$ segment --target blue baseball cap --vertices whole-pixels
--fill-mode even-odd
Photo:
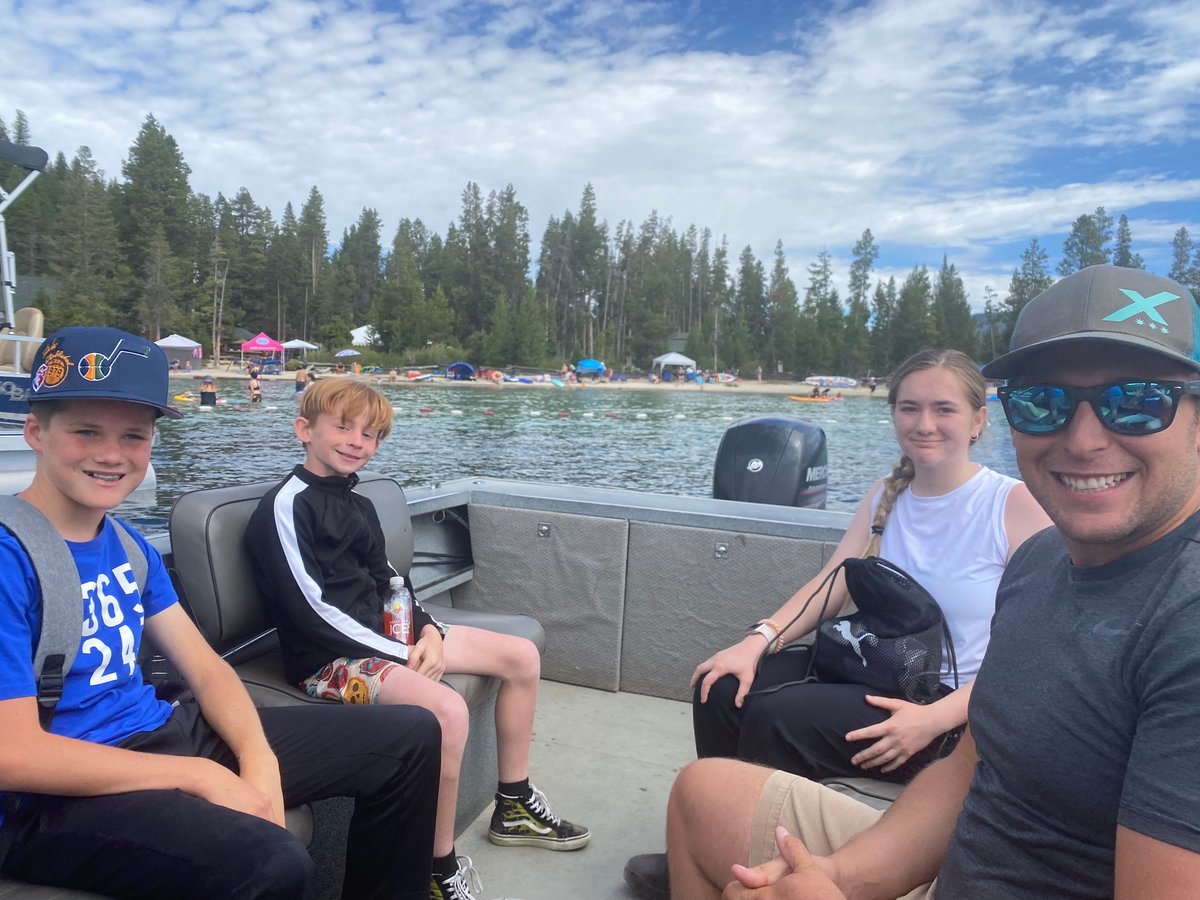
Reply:
[[[41,344],[33,360],[31,403],[46,400],[119,400],[148,406],[171,418],[181,418],[181,412],[168,405],[169,367],[163,350],[149,340],[115,328],[72,326],[56,331]]]

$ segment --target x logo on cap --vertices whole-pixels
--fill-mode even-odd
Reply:
[[[1124,294],[1130,298],[1133,302],[1103,318],[1103,321],[1121,322],[1137,314],[1144,314],[1154,321],[1162,325],[1168,324],[1156,308],[1161,305],[1179,298],[1179,295],[1166,291],[1161,292],[1150,297],[1143,297],[1139,292],[1129,289],[1119,289]]]

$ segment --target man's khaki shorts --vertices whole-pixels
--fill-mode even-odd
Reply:
[[[829,855],[878,820],[883,812],[813,781],[777,770],[768,779],[760,795],[752,826],[749,864],[754,867],[778,856],[775,838],[775,826],[782,825],[793,835],[799,838],[813,855]],[[934,900],[936,881],[922,886],[904,895],[900,900]]]

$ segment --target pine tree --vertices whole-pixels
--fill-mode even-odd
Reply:
[[[902,284],[896,305],[892,324],[893,346],[899,362],[917,351],[931,347],[935,342],[936,333],[932,314],[932,290],[927,269],[923,266],[916,266]]]
[[[1119,219],[1115,245],[1112,261],[1114,265],[1129,268],[1144,269],[1144,262],[1141,255],[1133,252],[1131,232],[1127,216],[1123,213]]]
[[[839,371],[858,376],[869,370],[872,351],[869,327],[871,309],[869,296],[870,288],[870,272],[880,252],[868,227],[853,247],[853,258],[850,266],[848,308],[845,327],[844,356]]]
[[[298,225],[298,233],[301,251],[306,262],[301,288],[304,294],[300,315],[300,336],[307,340],[318,323],[310,318],[310,313],[321,303],[317,299],[317,291],[324,287],[324,278],[328,265],[328,237],[323,196],[314,184],[302,208]]]
[[[776,373],[780,366],[792,372],[797,368],[796,347],[796,338],[800,322],[797,290],[788,270],[781,240],[776,243],[773,266],[767,288],[767,305],[769,334],[766,358],[754,361],[767,373]]]
[[[132,268],[141,271],[158,229],[162,230],[173,254],[186,254],[193,249],[190,232],[188,167],[175,140],[152,115],[147,115],[122,167],[124,179],[120,194],[121,200],[117,217],[122,239],[127,247]]]
[[[108,193],[88,147],[82,146],[76,153],[64,185],[60,215],[50,243],[50,272],[61,282],[57,297],[47,316],[47,329],[101,322],[125,326],[135,331],[142,330],[131,310],[118,310],[118,303],[128,272],[123,263]]]
[[[180,283],[179,264],[172,255],[164,233],[160,227],[152,236],[150,245],[145,255],[141,291],[137,310],[149,338],[156,341],[162,338],[165,330],[169,331],[177,314],[176,299]]]
[[[948,257],[944,255],[942,268],[938,272],[934,289],[934,313],[936,325],[935,343],[939,346],[959,350],[974,358],[978,353],[976,331],[964,285],[954,265],[949,263]]]
[[[1003,334],[1003,345],[1006,349],[1011,341],[1013,330],[1020,312],[1028,302],[1052,285],[1054,280],[1047,270],[1048,256],[1035,237],[1022,254],[1020,266],[1014,270],[1009,286],[1008,295],[1003,306],[1004,329]]]
[[[892,328],[897,300],[895,278],[890,277],[885,287],[883,282],[877,283],[872,302],[873,310],[871,337],[873,356],[873,367],[868,370],[869,374],[877,372],[885,373],[891,370],[896,363]]]
[[[1098,207],[1094,213],[1082,215],[1073,224],[1071,233],[1063,243],[1063,254],[1058,269],[1059,274],[1065,277],[1090,266],[1109,263],[1109,253],[1107,246],[1112,237],[1112,218],[1108,216],[1103,207]]]

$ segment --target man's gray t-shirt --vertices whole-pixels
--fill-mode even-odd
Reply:
[[[1116,826],[1200,853],[1200,513],[1149,547],[1105,566],[1073,568],[1058,530],[1049,528],[1024,544],[1014,556],[1000,584],[991,641],[973,691],[968,719],[981,759],[938,878],[938,895],[949,898],[1112,897]]]

